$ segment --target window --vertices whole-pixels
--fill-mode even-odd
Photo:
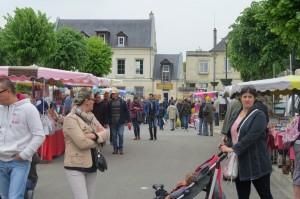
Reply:
[[[144,97],[144,87],[134,87],[135,92],[135,96],[136,94],[140,99],[143,95]]]
[[[125,46],[125,37],[118,37],[118,46]]]
[[[168,65],[163,65],[162,68],[162,82],[170,82],[170,66]]]
[[[206,61],[201,61],[200,64],[199,69],[199,73],[208,73],[208,62]]]
[[[227,72],[232,72],[232,68],[230,64],[229,59],[227,59]],[[224,72],[226,72],[226,57],[224,60]]]
[[[125,60],[123,59],[119,59],[117,62],[117,74],[125,74]]]
[[[98,36],[102,38],[105,43],[106,39],[105,41],[106,38],[105,37],[105,33],[98,33]]]
[[[208,86],[208,84],[206,83],[199,83],[199,87],[202,88],[207,88]]]
[[[195,83],[189,83],[189,87],[195,87]]]
[[[143,60],[139,59],[138,59],[136,60],[135,61],[135,66],[136,74],[138,74],[142,75],[143,73]]]

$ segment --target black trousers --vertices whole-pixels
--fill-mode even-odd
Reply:
[[[273,199],[270,188],[270,174],[265,175],[257,179],[250,181],[240,181],[238,178],[235,180],[238,197],[240,199],[249,199],[249,198],[251,191],[251,182],[252,182],[261,199]]]

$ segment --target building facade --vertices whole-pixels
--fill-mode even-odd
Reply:
[[[84,36],[88,37],[96,35],[100,37],[111,46],[113,52],[111,73],[105,77],[108,78],[122,80],[123,84],[116,86],[121,89],[134,90],[139,97],[144,96],[148,96],[149,92],[155,94],[158,99],[169,98],[173,96],[175,98],[179,98],[183,95],[177,91],[178,86],[183,82],[181,73],[183,63],[182,54],[157,54],[156,35],[154,14],[151,12],[149,15],[149,19],[131,20],[98,20],[57,19],[56,24],[56,31],[65,25],[81,32]]]
[[[227,56],[227,73],[226,70],[226,44],[223,38],[218,44],[216,44],[214,48],[209,51],[186,51],[186,86],[189,90],[200,91],[202,90],[207,91],[212,91],[214,90],[219,91],[223,91],[225,86],[221,82],[222,79],[226,79],[226,74],[228,79],[232,79],[231,85],[236,83],[241,82],[240,76],[239,72],[236,71],[231,67],[229,58]],[[218,82],[218,84],[214,87],[211,82]]]

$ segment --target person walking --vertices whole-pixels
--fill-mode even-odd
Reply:
[[[238,169],[238,176],[235,180],[236,188],[239,199],[244,199],[249,198],[251,191],[251,183],[253,184],[261,199],[273,199],[270,188],[270,177],[272,170],[272,165],[270,155],[268,149],[265,130],[266,126],[266,117],[263,112],[255,107],[257,93],[254,86],[242,86],[240,94],[241,96],[242,108],[235,112],[229,120],[229,127],[226,133],[227,139],[227,143],[219,145],[220,151],[228,153],[233,152],[237,155],[239,164]]]
[[[207,136],[209,135],[208,131],[206,127],[208,124],[210,127],[210,136],[213,136],[213,126],[214,116],[215,108],[212,104],[211,102],[211,98],[208,96],[206,98],[206,104],[204,108],[203,109],[204,118],[203,129],[203,133]]]
[[[205,135],[205,133],[202,133],[203,126],[204,120],[204,115],[203,110],[206,104],[206,102],[205,98],[202,98],[200,102],[200,106],[198,116],[199,120],[198,131],[198,135],[203,135],[201,134]],[[203,132],[207,132],[208,130],[208,125],[205,126],[205,131]]]
[[[170,105],[167,110],[167,113],[169,117],[171,130],[172,132],[175,128],[175,123],[176,117],[179,117],[179,113],[174,101],[172,101],[171,100]]]
[[[134,133],[135,137],[134,140],[140,140],[140,125],[142,122],[142,117],[143,105],[141,101],[139,101],[138,97],[135,95],[133,100],[131,104],[130,105],[130,112],[131,120],[133,124]]]
[[[189,120],[191,113],[191,106],[189,102],[188,103],[188,99],[185,99],[181,109],[181,114],[180,112],[181,118],[181,123],[183,123],[183,128],[184,126],[185,131],[188,131],[188,126]]]
[[[0,154],[0,196],[4,199],[24,199],[24,195],[26,186],[26,183],[30,168],[33,155],[43,143],[45,136],[39,112],[36,107],[32,104],[28,98],[22,99],[18,99],[13,82],[7,78],[0,78]]]
[[[64,167],[67,180],[75,199],[93,199],[96,186],[97,172],[97,168],[95,164],[95,150],[99,148],[99,144],[104,142],[107,140],[108,136],[106,129],[100,124],[92,112],[94,101],[94,97],[90,88],[82,88],[78,91],[78,95],[74,101],[74,106],[71,111],[66,117],[63,126],[63,131],[66,148],[64,158]]]
[[[213,105],[215,109],[214,114],[214,118],[215,126],[219,126],[219,110],[220,100],[218,94],[216,94],[216,98],[214,102],[213,101]]]
[[[112,97],[107,106],[106,112],[108,121],[112,135],[113,135],[113,150],[114,148],[113,154],[118,154],[119,152],[122,156],[124,152],[123,150],[124,134],[124,125],[130,125],[131,121],[130,116],[130,112],[128,107],[125,101],[119,97],[119,92],[117,88],[113,87],[111,91]]]
[[[164,127],[164,123],[163,118],[165,117],[166,111],[165,106],[164,108],[163,103],[160,103],[159,106],[158,122],[158,124],[159,128],[160,126],[160,130],[164,130],[163,125]]]
[[[146,103],[145,108],[145,112],[148,124],[149,124],[149,128],[150,138],[149,140],[153,140],[153,139],[157,140],[157,117],[159,113],[159,106],[157,101],[154,97],[153,94],[149,94],[149,97],[147,102]],[[153,138],[153,134],[154,132],[154,136]]]

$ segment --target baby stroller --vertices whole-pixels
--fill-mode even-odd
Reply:
[[[225,195],[222,191],[221,183],[222,173],[220,164],[222,160],[226,158],[227,154],[221,152],[217,155],[215,155],[197,168],[194,172],[194,177],[192,183],[186,187],[181,187],[183,188],[178,187],[169,194],[164,189],[164,184],[154,184],[152,188],[156,190],[155,195],[157,196],[153,199],[165,199],[168,195],[168,198],[173,199],[192,199],[196,197],[201,191],[206,191],[206,199],[226,199]]]

